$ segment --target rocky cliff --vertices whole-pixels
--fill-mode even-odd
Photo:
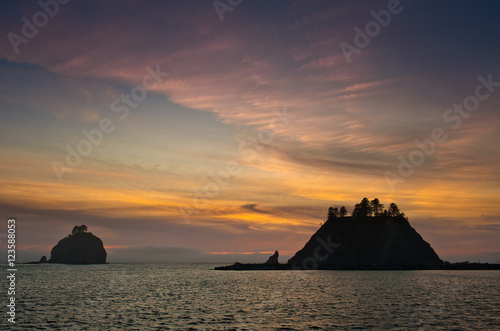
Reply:
[[[106,263],[106,258],[107,254],[104,248],[102,240],[89,232],[76,232],[78,233],[73,233],[67,237],[59,241],[57,245],[52,248],[50,260],[47,262],[54,263],[79,264],[95,264]]]
[[[311,238],[302,249],[295,254],[288,262],[292,269],[424,269],[441,267],[443,263],[431,247],[410,225],[406,218],[401,216],[395,217],[379,216],[377,217],[345,217],[329,219],[321,227]]]

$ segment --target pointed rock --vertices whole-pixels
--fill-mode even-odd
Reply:
[[[266,264],[279,264],[278,259],[279,255],[278,251],[274,251],[276,252],[271,256],[269,258],[265,263]]]

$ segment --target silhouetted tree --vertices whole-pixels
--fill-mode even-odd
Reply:
[[[362,216],[360,214],[360,204],[356,203],[358,204],[355,204],[352,214],[353,218],[354,217]]]
[[[362,217],[371,216],[372,210],[369,200],[365,197],[360,203],[355,205],[353,212],[353,217]]]
[[[371,206],[369,201],[366,197],[361,201],[360,206],[361,216],[371,216],[372,212]]]
[[[345,217],[347,215],[347,211],[345,207],[346,206],[342,206],[339,212],[339,216],[341,217]]]
[[[339,212],[337,207],[333,208],[334,207],[330,207],[328,211],[328,219],[337,218],[339,216]]]
[[[371,209],[373,213],[374,216],[381,216],[383,212],[384,207],[383,203],[382,205],[377,197],[370,202]]]
[[[71,235],[73,235],[79,232],[80,227],[78,226],[74,226],[74,228],[72,230]]]
[[[327,217],[327,219],[330,219],[334,217],[333,214],[334,214],[333,207],[329,207]]]
[[[88,229],[86,225],[82,225],[80,226],[75,226],[72,230],[71,235],[73,235],[81,233],[87,232]]]
[[[388,214],[388,216],[392,217],[396,217],[401,215],[401,213],[398,206],[394,203],[391,203],[389,207]]]

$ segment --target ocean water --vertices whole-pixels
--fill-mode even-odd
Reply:
[[[80,266],[76,265],[18,265],[16,299],[16,325],[9,325],[4,307],[1,329],[20,330],[314,330],[371,329],[469,330],[473,329],[500,330],[500,271],[215,271],[212,264],[117,264]]]

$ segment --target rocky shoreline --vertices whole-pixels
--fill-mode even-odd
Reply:
[[[229,270],[238,271],[261,270],[500,270],[500,264],[478,263],[445,263],[442,267],[432,266],[423,266],[379,265],[349,265],[343,266],[339,265],[331,266],[323,266],[319,268],[313,269],[294,268],[294,266],[290,264],[280,264],[276,265],[262,264],[246,264],[238,262],[232,265],[215,267],[214,270]]]

